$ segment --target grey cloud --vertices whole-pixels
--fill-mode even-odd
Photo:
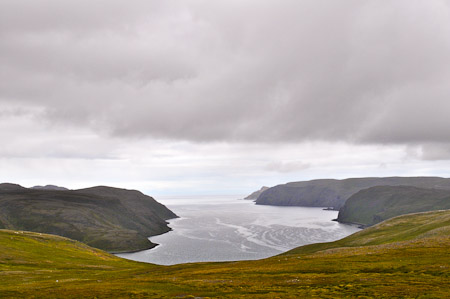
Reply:
[[[44,120],[54,125],[69,124],[91,128],[105,134],[123,137],[143,136],[196,141],[234,141],[259,142],[320,140],[362,143],[407,144],[449,142],[450,80],[450,9],[447,1],[288,1],[256,1],[183,1],[137,1],[131,5],[122,1],[78,1],[68,4],[57,1],[3,1],[0,5],[0,66],[0,102],[45,109]]]
[[[41,116],[42,112],[38,109],[14,107],[0,107],[0,139],[3,140],[0,150],[0,160],[7,159],[22,159],[26,158],[43,159],[106,159],[110,160],[115,159],[120,159],[115,151],[120,147],[120,143],[115,140],[98,138],[98,136],[89,131],[73,127],[67,126],[59,127],[43,123],[38,121]]]
[[[421,147],[420,156],[421,159],[434,161],[435,160],[450,160],[450,144],[438,144],[434,143],[436,144],[426,144]]]
[[[300,171],[306,169],[310,167],[310,164],[299,161],[291,161],[287,162],[279,161],[274,161],[266,165],[265,170],[284,173],[295,172]]]
[[[159,14],[170,6],[175,1],[157,1],[135,0],[131,6],[129,1],[121,0],[96,0],[94,1],[82,0],[74,2],[63,2],[56,0],[39,0],[32,3],[26,0],[5,0],[1,2],[2,9],[0,12],[0,34],[5,34],[54,32],[58,32],[71,35],[89,34],[93,32],[115,30],[126,31],[128,26]]]

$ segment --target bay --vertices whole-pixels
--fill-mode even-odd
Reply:
[[[169,221],[169,225],[173,230],[165,234],[148,238],[153,242],[160,245],[152,249],[139,252],[116,254],[121,257],[133,260],[163,265],[169,265],[193,262],[250,260],[265,258],[282,253],[299,246],[313,243],[334,241],[360,230],[356,227],[331,221],[337,217],[338,212],[308,207],[284,207],[257,205],[248,200],[240,200],[235,197],[215,197],[185,197],[157,199],[181,217]]]

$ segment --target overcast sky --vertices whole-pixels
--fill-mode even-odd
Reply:
[[[362,176],[419,175],[450,176],[450,0],[344,0],[286,0],[274,1],[252,0],[165,0],[155,1],[81,0],[73,1],[47,0],[1,0],[0,8],[0,181],[18,183],[28,187],[40,184],[55,184],[76,188],[103,184],[138,189],[156,197],[173,194],[247,194],[264,185],[271,186],[285,182],[319,178],[341,178]]]

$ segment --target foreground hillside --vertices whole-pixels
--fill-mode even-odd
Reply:
[[[293,182],[269,188],[260,194],[256,201],[256,204],[267,205],[292,206],[325,207],[331,207],[337,210],[341,208],[349,197],[359,191],[368,188],[376,186],[413,186],[421,188],[443,189],[450,190],[450,179],[437,177],[385,177],[383,178],[353,178],[341,180],[329,179],[324,179],[308,181]]]
[[[163,233],[170,230],[165,220],[178,216],[152,198],[134,190],[128,190],[109,187],[96,187],[79,190],[26,189],[18,185],[8,184],[0,184],[0,228],[31,231],[58,235],[81,241],[91,246],[113,252],[147,249],[156,245],[147,240],[149,236]]]
[[[0,231],[0,294],[6,298],[30,297],[47,298],[209,298],[334,298],[338,297],[379,298],[448,298],[450,290],[450,210],[401,216],[394,218],[335,242],[309,245],[297,248],[282,255],[259,261],[252,261],[217,263],[202,263],[168,266],[159,266],[123,260],[80,243],[59,237],[26,232]]]
[[[340,210],[337,220],[344,223],[353,223],[368,226],[375,224],[395,216],[411,213],[446,209],[450,209],[450,190],[430,189],[407,186],[378,186],[362,190],[351,196]]]

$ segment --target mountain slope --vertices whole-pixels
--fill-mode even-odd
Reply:
[[[96,187],[87,189],[71,191],[53,190],[40,190],[21,188],[7,188],[0,189],[0,228],[23,230],[54,234],[71,238],[101,249],[116,252],[146,249],[156,246],[148,240],[149,236],[163,233],[170,230],[165,220],[178,217],[164,206],[158,203],[152,198],[137,191],[106,187]]]
[[[341,180],[328,179],[307,181],[295,182],[280,185],[270,188],[262,193],[256,201],[256,204],[267,205],[294,206],[327,207],[332,207],[337,210],[341,208],[349,197],[359,191],[368,188],[376,186],[397,186],[402,185],[423,188],[445,189],[450,191],[450,179],[437,177],[387,177],[383,178],[353,178]]]
[[[169,266],[160,266],[134,262],[118,258],[74,241],[59,237],[34,233],[0,230],[0,293],[3,298],[95,298],[191,298],[198,297],[221,298],[421,298],[448,298],[450,285],[450,211],[437,211],[396,217],[335,242],[307,245],[265,260],[218,263],[200,263]]]
[[[444,209],[450,209],[450,190],[429,189],[406,186],[378,186],[362,190],[351,196],[340,210],[337,220],[340,222],[355,223],[367,226],[375,224],[392,217],[404,214]]]
[[[309,254],[331,249],[336,248],[342,248],[386,245],[400,243],[404,242],[408,243],[414,240],[421,242],[429,238],[442,240],[446,239],[450,239],[450,210],[443,210],[441,211],[434,211],[414,213],[397,216],[362,230],[344,238],[333,242],[312,244],[299,247],[285,253],[286,255],[299,254]]]

